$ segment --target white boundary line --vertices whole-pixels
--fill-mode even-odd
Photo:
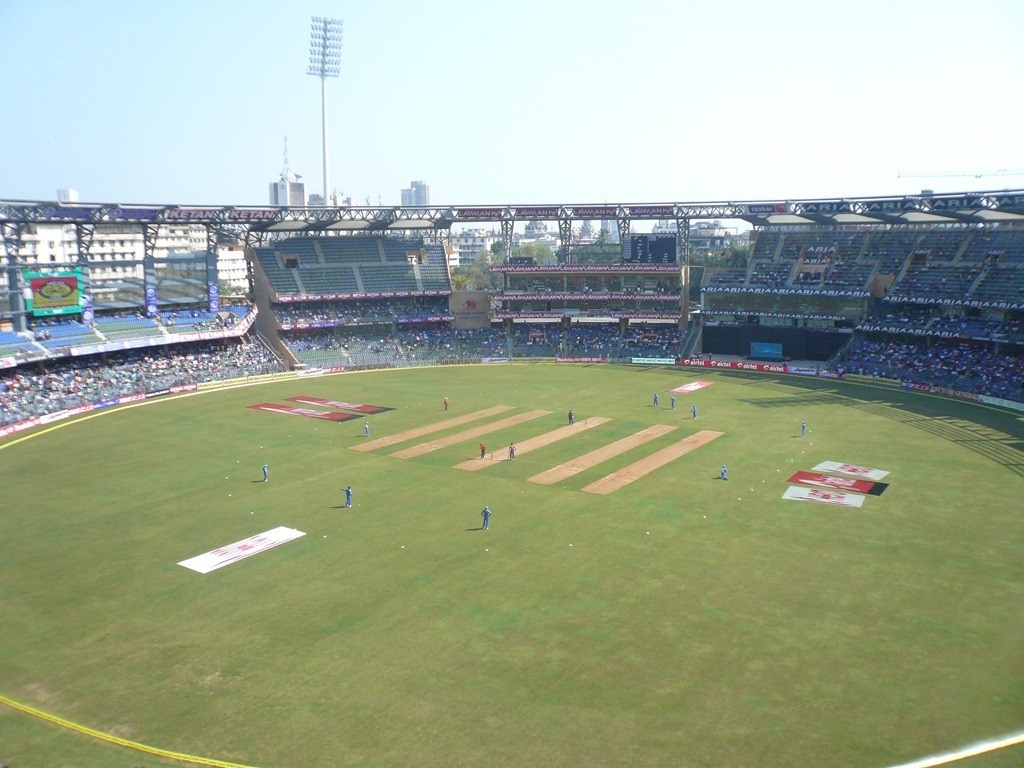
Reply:
[[[102,416],[141,406],[173,401],[183,398],[246,387],[272,384],[287,381],[296,381],[299,377],[280,376],[275,378],[257,381],[250,381],[238,379],[226,380],[219,386],[211,386],[201,389],[171,394],[153,399],[146,399],[131,403],[120,404],[56,422],[42,429],[32,428],[29,433],[5,442],[0,442],[0,451],[55,430],[90,420]],[[391,372],[426,368],[442,368],[469,367],[476,364],[458,363],[445,366],[410,366],[403,368],[386,369]],[[323,375],[328,376],[354,375],[378,372],[383,369],[365,369],[356,371],[340,371]]]
[[[998,750],[1007,747],[1024,743],[1024,731],[1001,738],[979,743],[959,751],[932,757],[927,757],[908,763],[892,766],[890,768],[932,768]]]

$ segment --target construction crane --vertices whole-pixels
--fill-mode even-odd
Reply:
[[[1001,176],[1024,176],[1024,169],[1016,168],[1018,169],[1002,169],[971,171],[944,171],[921,173],[923,172],[899,172],[897,178],[979,178]]]

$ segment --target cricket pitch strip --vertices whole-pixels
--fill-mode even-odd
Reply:
[[[603,495],[612,493],[692,451],[703,446],[725,433],[706,430],[696,433],[674,444],[652,454],[582,488],[584,492]]]
[[[411,458],[498,431],[507,427],[544,416],[550,415],[551,411],[541,410],[534,410],[444,437],[440,438],[435,441],[423,443],[389,454],[392,457],[406,459]]]
[[[564,464],[558,465],[527,479],[538,484],[551,485],[561,481],[634,448],[675,430],[678,427],[666,425],[655,425],[628,436],[590,452],[577,457]]]
[[[568,425],[544,434],[516,443],[516,452],[517,456],[540,448],[570,437],[575,434],[601,425],[611,420],[605,417],[589,417],[583,422],[577,422],[573,425]],[[509,459],[509,451],[507,447],[492,453],[492,460],[482,459],[473,459],[456,464],[454,468],[470,471],[476,471],[494,465],[494,461],[504,461]]]
[[[501,405],[409,430],[351,446],[352,450],[367,451],[405,441],[490,416],[512,410],[511,406]]]

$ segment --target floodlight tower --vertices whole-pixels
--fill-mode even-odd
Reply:
[[[330,205],[329,158],[326,103],[326,79],[339,77],[342,34],[342,20],[313,16],[311,26],[310,57],[307,74],[317,76],[321,79],[322,103],[323,182],[323,193],[324,205]]]

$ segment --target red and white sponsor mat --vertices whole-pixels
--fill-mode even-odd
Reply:
[[[816,471],[835,472],[853,476],[870,480],[880,480],[889,474],[889,471],[837,462],[825,461],[812,468]]]
[[[713,382],[703,381],[694,381],[677,388],[669,390],[674,393],[690,393],[706,387],[711,386]]]
[[[305,408],[298,408],[287,405],[271,403],[263,403],[247,406],[248,408],[259,410],[326,420],[342,422],[357,418],[354,414],[323,411]]]
[[[789,486],[781,498],[786,499],[813,502],[838,506],[855,507],[861,507],[865,497],[860,495],[817,488],[807,488],[795,486]]]
[[[179,565],[204,574],[277,546],[305,535],[303,531],[281,526],[274,529],[222,547],[192,558],[181,561]]]
[[[871,481],[846,477],[840,477],[810,472],[798,471],[786,481],[791,483],[849,491],[865,494],[876,492],[879,484]]]
[[[310,396],[297,396],[284,399],[290,402],[297,402],[354,411],[365,414],[375,414],[393,410],[390,408],[369,404],[362,404],[345,402]]]

